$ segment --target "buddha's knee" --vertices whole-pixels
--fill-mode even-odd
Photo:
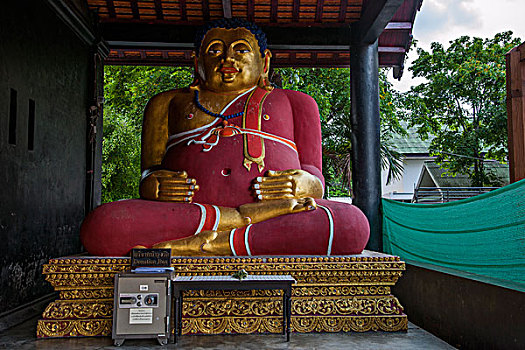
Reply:
[[[80,233],[81,241],[85,248],[90,254],[97,255],[107,255],[113,252],[108,251],[108,247],[119,246],[118,242],[119,238],[118,236],[119,230],[115,230],[114,226],[118,227],[118,224],[111,218],[113,217],[112,212],[114,209],[113,203],[105,204],[97,208],[87,215],[81,226]]]
[[[365,247],[369,239],[370,231],[368,220],[361,210],[355,206],[344,203],[328,201],[320,201],[319,205],[329,211],[332,218],[333,234],[331,254],[337,255],[360,254]]]

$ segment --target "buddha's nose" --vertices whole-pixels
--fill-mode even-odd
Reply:
[[[224,60],[227,61],[233,61],[234,59],[234,51],[232,49],[228,49],[227,51],[226,49]]]

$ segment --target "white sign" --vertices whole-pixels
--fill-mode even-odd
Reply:
[[[153,322],[153,309],[151,308],[131,308],[130,310],[129,319],[129,323],[132,324],[152,324]]]
[[[148,291],[148,285],[140,285],[140,291]]]

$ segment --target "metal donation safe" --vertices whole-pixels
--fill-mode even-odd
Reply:
[[[120,273],[115,275],[114,302],[112,337],[115,346],[121,346],[126,339],[156,338],[161,345],[167,345],[170,336],[171,288],[172,273]]]

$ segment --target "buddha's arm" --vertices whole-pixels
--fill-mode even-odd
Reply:
[[[150,100],[147,105],[144,114],[143,123],[141,157],[141,168],[142,174],[139,189],[141,198],[151,200],[186,202],[191,202],[194,192],[199,189],[195,179],[190,179],[185,171],[173,171],[161,169],[162,160],[164,156],[169,135],[168,124],[169,106],[177,90],[172,90],[157,95]]]
[[[322,198],[324,191],[324,178],[322,174],[322,159],[321,130],[318,106],[313,98],[300,92],[292,91],[286,91],[288,97],[293,110],[294,130],[294,138],[298,151],[299,160],[301,164],[301,169],[293,169],[282,171],[268,171],[264,177],[255,178],[253,187],[255,196],[260,200],[268,200],[286,198],[302,198],[307,197]]]
[[[142,133],[141,156],[141,170],[143,173],[149,170],[153,170],[160,165],[164,156],[169,135],[168,126],[168,116],[170,103],[177,91],[172,90],[154,96],[148,103],[144,112]]]

